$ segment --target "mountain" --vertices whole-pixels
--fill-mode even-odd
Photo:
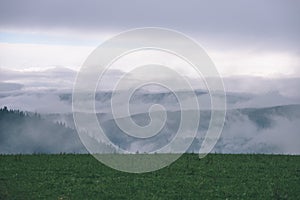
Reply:
[[[273,107],[259,108],[231,109],[227,111],[226,119],[221,136],[212,152],[225,153],[268,153],[291,154],[300,154],[300,147],[299,143],[300,139],[299,129],[300,117],[300,105],[286,105]],[[72,114],[40,114],[8,109],[5,107],[0,109],[0,154],[11,154],[22,153],[26,154],[37,153],[88,153],[80,140],[76,131]],[[152,151],[169,143],[175,135],[178,129],[180,122],[180,111],[167,111],[167,120],[164,126],[158,134],[145,140],[134,138],[124,133],[118,126],[110,113],[98,113],[97,116],[100,124],[109,139],[119,148],[134,152],[145,152]],[[197,153],[200,148],[208,127],[211,115],[209,110],[205,110],[200,112],[201,116],[197,135],[188,151]],[[84,142],[100,153],[106,152],[111,153],[117,151],[109,144],[105,144],[100,141],[94,133],[86,133]],[[148,113],[139,113],[129,116],[133,121],[142,126],[147,125],[150,121]],[[181,138],[183,143],[188,138]]]
[[[300,105],[296,104],[294,105],[289,105],[259,108],[229,109],[227,112],[225,122],[221,136],[213,151],[221,153],[267,153],[300,154],[300,145],[298,141],[300,141],[299,127],[300,119]],[[165,125],[157,135],[145,140],[134,138],[124,133],[117,125],[111,113],[98,113],[97,116],[100,124],[109,139],[118,146],[124,149],[134,152],[138,150],[141,152],[154,150],[167,144],[173,138],[177,131],[180,120],[180,111],[167,111],[167,120]],[[209,125],[211,115],[210,110],[205,110],[200,112],[201,116],[197,136],[189,150],[191,152],[198,152]],[[73,128],[75,127],[72,114],[51,114],[42,116],[47,119],[56,122],[60,121],[63,122],[68,126]],[[148,112],[130,115],[130,118],[139,125],[143,126],[149,124],[150,120]],[[182,138],[183,142],[186,139]]]
[[[68,153],[77,152],[86,152],[79,138],[74,130],[65,126],[64,124],[60,123],[53,123],[45,120],[41,118],[39,114],[26,113],[21,111],[15,110],[9,110],[5,107],[0,110],[0,153],[4,154],[17,153],[51,153],[70,152]]]

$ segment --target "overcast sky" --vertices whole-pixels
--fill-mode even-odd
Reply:
[[[287,1],[269,0],[239,1],[235,0],[221,1],[176,1],[172,0],[162,1],[143,1],[139,0],[133,1],[87,1],[69,0],[65,1],[53,0],[38,1],[38,0],[11,1],[0,0],[0,68],[24,70],[33,69],[38,70],[56,66],[67,67],[78,70],[80,66],[92,50],[106,39],[122,31],[133,28],[154,26],[175,29],[193,38],[203,46],[216,65],[222,76],[245,75],[272,77],[291,77],[300,76],[300,1],[285,0]]]

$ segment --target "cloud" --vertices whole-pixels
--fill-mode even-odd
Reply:
[[[287,46],[292,46],[298,48],[294,43],[299,40],[299,35],[300,28],[299,24],[300,12],[299,2],[295,1],[289,1],[285,2],[278,0],[237,2],[233,0],[224,2],[210,1],[201,1],[193,0],[188,2],[160,1],[97,1],[93,0],[82,2],[78,0],[72,1],[38,1],[30,0],[22,2],[13,0],[1,2],[0,13],[0,28],[3,30],[22,30],[37,31],[41,30],[45,32],[53,30],[88,32],[98,32],[110,30],[124,30],[130,28],[149,26],[157,26],[171,28],[204,37],[211,36],[219,41],[230,42],[237,41],[250,44],[254,41],[270,45]]]
[[[299,114],[299,107],[296,106],[294,112],[298,113],[292,117],[288,107],[284,107],[279,108],[258,109],[242,113],[238,113],[237,111],[232,111],[228,113],[225,126],[223,130],[221,138],[215,148],[215,151],[225,153],[255,153],[300,154],[299,142],[300,136],[298,129],[298,125],[300,121]],[[250,120],[250,116],[254,114],[254,112],[256,117],[253,119],[257,121]],[[276,111],[276,109],[280,110],[280,112]],[[259,119],[265,119],[260,121]]]
[[[29,69],[27,68],[46,69],[55,66],[62,66],[77,69],[80,67],[93,49],[93,47],[83,46],[79,46],[55,45],[31,44],[18,44],[4,43],[0,43],[0,67],[8,69]]]
[[[1,91],[0,92],[0,105],[22,110],[35,111],[47,113],[60,113],[71,112],[72,96],[72,92],[74,81],[76,77],[76,71],[65,68],[58,67],[40,71],[23,71],[1,70],[1,79],[6,82],[0,84]],[[298,88],[300,82],[300,78],[272,79],[257,77],[238,76],[240,77],[228,77],[224,79],[224,83],[227,95],[227,109],[265,107],[283,105],[296,104],[300,104],[300,94]],[[131,104],[130,111],[134,113],[146,112],[148,108],[155,103],[164,105],[167,110],[174,111],[180,109],[177,100],[173,97],[171,92],[158,86],[154,87],[147,86],[142,88],[133,94],[130,104]],[[124,72],[116,70],[112,70],[107,73],[101,84],[97,91],[95,104],[97,112],[107,113],[111,112],[111,102],[110,102],[113,86]],[[210,108],[210,97],[204,86],[199,88],[195,84],[196,91],[201,108],[206,109]],[[120,99],[116,106],[124,106],[124,99]],[[188,101],[191,95],[187,92],[184,99]]]
[[[300,78],[294,77],[296,78],[269,78],[253,76],[234,76],[230,77],[227,77],[223,78],[224,83],[226,91],[229,92],[245,93],[260,94],[270,94],[272,97],[271,93],[275,94],[277,91],[279,95],[298,99],[300,98],[300,94],[298,88],[300,84]]]
[[[48,93],[25,94],[15,95],[13,95],[0,98],[0,105],[9,107],[11,109],[17,109],[34,112],[45,113],[70,113],[71,111],[71,105],[66,102],[65,102],[60,99],[58,94],[52,93],[46,92]]]
[[[300,49],[298,44],[300,40],[300,4],[296,1],[284,1],[276,0],[239,2],[231,0],[225,2],[192,0],[188,2],[160,1],[99,1],[91,0],[83,2],[76,0],[63,2],[56,0],[52,1],[48,0],[39,2],[32,0],[21,2],[14,0],[0,3],[0,35],[2,44],[0,44],[0,67],[12,68],[47,67],[54,65],[66,66],[78,69],[94,47],[99,44],[107,38],[127,29],[152,26],[170,28],[180,31],[196,39],[207,51],[223,76],[242,75],[277,76],[300,76],[299,68],[300,64],[299,55]],[[65,44],[73,46],[69,47]]]
[[[294,35],[291,30],[299,31],[299,26],[292,26],[297,24],[299,17],[299,3],[292,1],[285,2],[279,1],[263,1],[240,2],[234,1],[218,2],[214,1],[206,2],[193,0],[188,2],[158,1],[144,2],[146,1],[124,1],[120,2],[115,0],[107,2],[91,0],[84,3],[78,0],[61,2],[60,0],[39,2],[32,0],[21,2],[14,0],[1,3],[0,22],[3,27],[15,26],[22,27],[34,27],[55,28],[55,27],[84,29],[91,30],[91,29],[126,28],[134,26],[159,25],[180,27],[188,29],[195,29],[202,32],[206,31],[218,33],[216,31],[229,32],[241,32],[248,35],[254,32],[266,35],[271,34],[275,35],[287,32]]]
[[[20,90],[23,86],[22,84],[14,83],[10,83],[0,82],[0,93],[3,92],[11,91]]]
[[[300,120],[298,119],[289,120],[289,119],[281,117],[274,117],[275,125],[271,129],[267,129],[258,134],[256,138],[255,136],[249,143],[249,145],[253,146],[255,144],[268,144],[272,145],[276,147],[280,147],[278,151],[273,153],[283,153],[281,152],[288,154],[300,154],[300,146],[299,148],[300,135],[298,131],[299,130],[299,126]]]
[[[241,49],[238,48],[234,50],[233,49],[225,50],[210,50],[209,55],[215,64],[221,76],[225,77],[232,76],[248,76],[277,77],[299,77],[300,74],[298,69],[300,65],[300,59],[297,53],[293,52],[289,52],[281,51],[278,49],[261,50],[257,50]]]
[[[71,69],[62,67],[53,67],[44,69],[37,68],[21,70],[11,70],[0,68],[1,75],[0,76],[0,80],[11,83],[12,82],[21,84],[25,87],[21,88],[25,91],[29,91],[32,90],[36,91],[40,89],[53,89],[57,90],[72,89],[76,76],[77,72]]]
[[[237,109],[228,111],[227,114],[224,128],[222,132],[221,137],[212,152],[227,153],[251,153],[296,154],[300,154],[300,148],[299,143],[300,135],[298,129],[298,125],[300,121],[300,105],[283,106],[266,108],[246,109]],[[177,131],[180,120],[179,112],[168,112],[168,119],[163,129],[156,135],[150,138],[144,139],[139,139],[133,138],[126,134],[118,127],[113,119],[100,115],[99,119],[101,126],[106,134],[115,145],[133,152],[144,152],[153,151],[168,144]],[[197,153],[200,147],[207,129],[210,119],[210,112],[204,111],[201,119],[197,138],[194,142],[189,151]],[[147,113],[130,116],[135,122],[148,121],[148,117]],[[186,142],[187,137],[179,138],[179,142]],[[176,152],[176,149],[170,149],[170,152]]]

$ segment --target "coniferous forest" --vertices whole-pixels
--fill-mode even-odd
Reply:
[[[33,113],[25,112],[17,110],[11,110],[6,107],[0,108],[0,154],[16,154],[20,153],[24,154],[43,153],[59,153],[86,152],[77,134],[73,129],[66,127],[64,123],[58,122],[51,122],[44,119],[37,113]]]

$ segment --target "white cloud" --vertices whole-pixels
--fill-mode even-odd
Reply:
[[[250,52],[249,50],[245,49],[219,51],[215,49],[211,49],[206,53],[211,57],[217,68],[222,76],[246,75],[251,76],[274,77],[279,77],[284,76],[291,77],[300,76],[299,65],[300,67],[300,60],[298,56],[292,53],[271,51],[267,52]],[[55,66],[63,66],[78,70],[88,56],[96,47],[94,46],[75,46],[42,44],[0,43],[0,67],[5,68],[23,70],[33,69],[37,70],[44,69]]]
[[[80,66],[85,60],[89,54],[94,48],[89,46],[73,46],[61,45],[29,44],[25,44],[15,43],[17,44],[9,43],[0,43],[0,67],[4,68],[24,70],[30,68],[43,69],[55,66],[60,66],[69,67],[75,69],[79,69]]]
[[[300,75],[297,71],[300,65],[300,59],[297,55],[292,53],[271,51],[266,52],[258,51],[252,51],[245,49],[236,49],[238,50],[218,51],[213,50],[208,52],[210,56],[214,62],[217,68],[222,76],[229,76],[246,75],[251,76],[274,77],[278,77],[287,76],[291,77],[300,76]]]

